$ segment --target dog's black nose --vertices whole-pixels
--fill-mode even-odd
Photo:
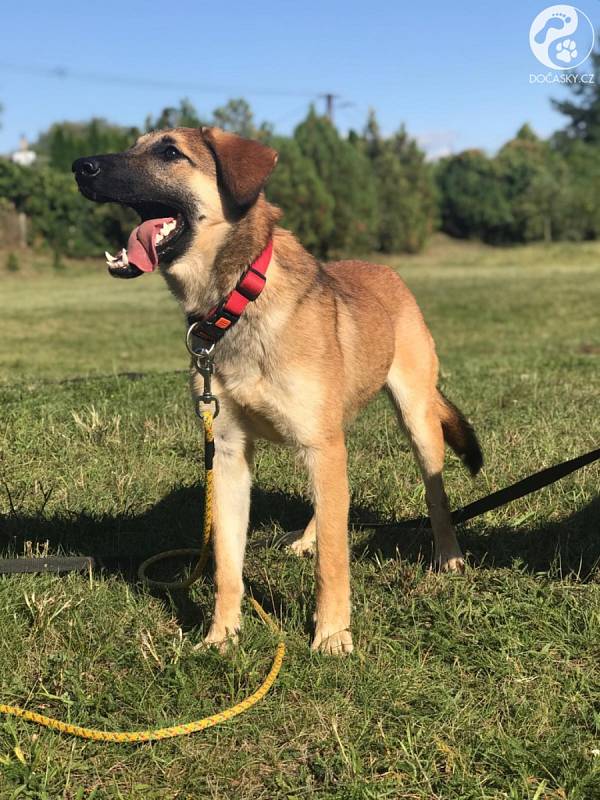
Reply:
[[[81,175],[87,177],[93,177],[99,174],[101,168],[99,159],[92,157],[84,157],[74,161],[72,165],[72,171],[78,175]]]

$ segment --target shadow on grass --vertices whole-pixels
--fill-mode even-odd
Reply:
[[[48,542],[50,551],[92,556],[98,568],[119,575],[133,584],[137,583],[137,567],[146,558],[165,549],[198,546],[202,521],[202,485],[175,489],[155,505],[138,516],[122,515],[99,517],[83,513],[65,517],[32,517],[16,514],[0,518],[0,555],[22,554],[26,540],[36,544]],[[471,562],[481,568],[509,567],[517,562],[530,573],[553,571],[557,577],[576,574],[583,580],[588,579],[600,561],[600,498],[596,498],[585,507],[558,522],[517,528],[486,526],[485,517],[458,528],[458,534],[463,550],[469,554]],[[403,529],[392,524],[369,530],[368,523],[381,525],[386,522],[371,511],[353,506],[351,518],[366,521],[365,529],[351,534],[354,560],[399,557],[411,563],[428,562],[431,556],[431,536],[428,530]],[[251,529],[270,528],[275,522],[284,530],[298,529],[306,525],[312,514],[311,506],[300,497],[256,488],[253,492]],[[202,615],[187,591],[175,591],[171,596],[180,623],[185,629],[197,625]],[[273,587],[249,584],[253,593],[268,610],[275,608],[285,614],[285,601],[273,593]],[[173,564],[167,564],[165,571],[152,573],[157,578],[172,576]],[[255,531],[254,536],[260,538],[260,531]]]
[[[64,516],[28,516],[17,512],[0,518],[0,546],[20,553],[25,542],[42,543],[48,541],[51,550],[94,556],[103,567],[111,570],[113,565],[126,571],[129,560],[137,568],[138,563],[159,550],[198,546],[202,528],[204,487],[199,485],[175,489],[141,514],[94,515],[85,512]],[[276,521],[285,528],[299,527],[309,519],[311,513],[309,505],[303,499],[278,492],[265,492],[259,489],[253,491],[251,528],[263,527]]]
[[[470,562],[480,568],[512,567],[517,562],[530,573],[554,571],[558,578],[576,573],[582,581],[588,579],[600,563],[600,497],[596,497],[581,509],[556,522],[518,527],[485,525],[485,516],[457,527],[457,534],[463,551],[468,553]],[[355,555],[362,553],[366,558],[378,553],[385,558],[399,556],[410,561],[420,559],[429,560],[431,553],[430,531],[424,529],[420,531],[406,530],[391,525],[375,531],[360,548],[355,548]]]
[[[95,568],[109,574],[117,574],[133,585],[139,585],[137,570],[143,560],[163,550],[199,547],[202,533],[204,487],[200,484],[174,490],[140,515],[122,514],[100,516],[82,512],[68,516],[29,516],[18,513],[0,517],[0,557],[22,555],[28,542],[32,543],[34,551],[47,543],[50,553],[74,554],[93,557]],[[285,530],[299,528],[307,523],[312,513],[310,506],[300,497],[254,489],[252,501],[251,530],[272,526],[275,522]],[[201,624],[204,612],[186,590],[170,590],[170,602],[181,626],[186,630]],[[273,587],[246,580],[247,587],[267,611],[285,612],[285,601],[273,591]],[[178,568],[183,569],[191,563],[189,559],[179,561],[173,559],[152,567],[151,577],[161,580],[172,580]],[[153,596],[165,598],[165,590],[150,588]],[[256,539],[270,541],[257,529],[254,534]]]

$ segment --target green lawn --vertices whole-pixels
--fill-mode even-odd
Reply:
[[[258,453],[246,582],[279,616],[289,650],[276,687],[259,706],[231,723],[180,740],[141,746],[95,744],[60,736],[15,719],[0,719],[0,800],[7,798],[367,798],[515,798],[600,799],[600,508],[597,465],[589,467],[554,486],[465,525],[458,532],[471,564],[463,577],[429,573],[430,541],[423,533],[368,531],[352,532],[355,652],[349,659],[329,659],[309,653],[313,599],[313,564],[276,547],[281,531],[300,527],[310,516],[304,471],[289,453],[264,445]],[[97,264],[70,264],[59,273],[39,259],[15,274],[0,270],[0,555],[54,551],[94,555],[99,566],[94,575],[0,577],[0,702],[21,704],[79,724],[116,729],[160,726],[198,718],[238,701],[260,683],[270,664],[276,640],[247,606],[240,646],[227,656],[196,648],[207,628],[212,592],[210,580],[167,598],[138,586],[134,570],[145,555],[199,541],[202,498],[200,437],[188,397],[182,319],[160,278],[151,275],[129,283],[111,280]],[[532,472],[599,445],[600,246],[593,244],[496,249],[437,240],[422,256],[390,259],[414,290],[438,343],[444,391],[473,419],[486,455],[486,467],[474,483],[450,454],[445,475],[452,505],[461,505]],[[415,465],[386,400],[382,397],[358,420],[349,437],[353,516],[385,521],[423,514],[425,501]]]

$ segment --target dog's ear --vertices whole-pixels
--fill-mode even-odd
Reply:
[[[278,155],[275,150],[254,140],[249,140],[214,127],[202,127],[202,134],[206,143],[212,151],[216,162],[218,179],[235,205],[241,208],[250,206],[256,199],[266,183],[277,162]]]

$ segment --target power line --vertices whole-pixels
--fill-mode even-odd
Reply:
[[[293,117],[298,117],[299,114],[306,111],[307,105],[305,101],[301,106],[294,107],[294,108],[276,119],[272,121],[273,126],[277,126],[284,122]]]
[[[136,78],[108,73],[80,72],[60,65],[52,67],[46,67],[39,65],[31,65],[0,62],[0,71],[32,75],[62,80],[74,80],[115,85],[184,91],[193,91],[211,94],[243,94],[251,96],[282,96],[312,98],[316,97],[318,92],[305,90],[293,90],[269,87],[253,88],[238,86],[234,87],[200,84],[189,82],[167,81],[154,79]]]

